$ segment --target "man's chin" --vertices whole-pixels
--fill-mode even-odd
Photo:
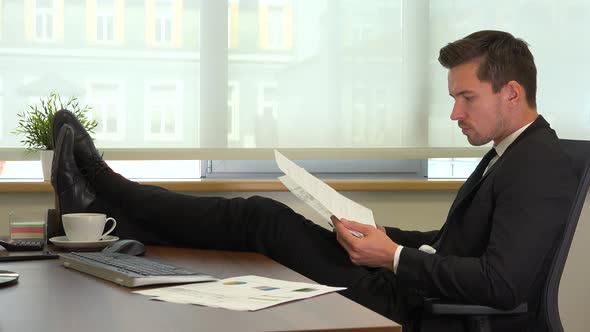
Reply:
[[[491,141],[491,139],[489,139],[473,138],[468,136],[467,139],[470,145],[475,146],[481,146],[485,145]]]

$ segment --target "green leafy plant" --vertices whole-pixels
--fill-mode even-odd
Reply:
[[[88,132],[92,133],[97,124],[96,120],[88,120],[88,113],[93,108],[87,105],[81,108],[76,97],[72,97],[64,104],[60,96],[57,92],[53,92],[46,98],[40,98],[40,106],[36,104],[27,106],[29,107],[21,113],[17,113],[18,121],[17,127],[12,133],[23,136],[21,141],[29,151],[46,150],[53,150],[52,127],[53,118],[56,112],[63,109],[66,109],[74,113],[77,118]]]

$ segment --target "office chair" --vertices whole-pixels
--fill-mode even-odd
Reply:
[[[560,144],[563,150],[572,162],[573,167],[579,178],[579,182],[559,246],[552,259],[543,290],[540,310],[550,332],[563,332],[558,306],[558,293],[560,281],[574,234],[590,185],[590,141],[560,139]],[[425,300],[424,313],[431,315],[450,315],[463,316],[467,325],[467,331],[491,332],[491,317],[514,315],[527,315],[527,304],[524,303],[511,310],[499,310],[491,307],[467,304],[449,300],[429,298]]]

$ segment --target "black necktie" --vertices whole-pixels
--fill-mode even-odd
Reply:
[[[455,207],[455,205],[464,199],[477,185],[481,179],[488,165],[493,158],[497,155],[496,151],[493,147],[491,150],[486,153],[472,174],[468,178],[458,192],[455,200],[452,205],[451,210]]]
[[[490,162],[497,154],[495,148],[493,148],[486,153],[474,171],[469,177],[464,184],[459,190],[450,210],[449,215],[450,216],[459,203],[463,201],[476,187],[480,181],[486,169]],[[443,237],[446,230],[446,223],[441,230],[438,238],[432,246],[437,250]]]
[[[497,154],[495,148],[493,148],[487,152],[481,160],[473,174],[475,179],[478,180],[483,176],[486,169],[490,162]]]

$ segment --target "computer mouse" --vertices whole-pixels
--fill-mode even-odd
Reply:
[[[146,250],[144,244],[136,240],[129,239],[120,240],[115,242],[101,251],[104,253],[119,253],[131,255],[138,256],[144,255]]]

